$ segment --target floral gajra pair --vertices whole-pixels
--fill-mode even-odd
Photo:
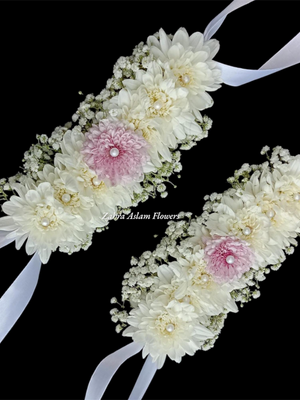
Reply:
[[[91,246],[93,233],[105,230],[109,221],[129,213],[131,208],[158,194],[165,199],[167,186],[173,176],[181,171],[181,150],[189,150],[208,134],[212,121],[201,113],[214,104],[210,93],[220,88],[222,83],[239,86],[299,63],[300,33],[258,70],[241,69],[220,63],[214,59],[219,49],[219,42],[212,38],[228,14],[254,0],[234,0],[208,25],[203,34],[199,32],[189,35],[185,28],[181,28],[173,35],[167,35],[163,29],[135,47],[132,56],[119,58],[113,69],[113,75],[99,95],[88,94],[68,123],[55,129],[51,136],[37,135],[38,142],[25,153],[21,172],[10,178],[0,180],[0,198],[5,216],[0,219],[0,248],[14,242],[18,250],[24,243],[27,254],[33,256],[22,272],[0,299],[0,342],[6,336],[29,302],[37,283],[42,263],[46,265],[52,253],[57,250],[71,254]],[[190,213],[183,213],[179,222],[170,222],[165,236],[154,252],[145,252],[124,276],[121,304],[111,311],[113,321],[117,323],[116,330],[133,339],[132,343],[109,356],[99,366],[91,380],[86,399],[100,398],[113,374],[121,363],[141,350],[147,359],[130,399],[141,399],[157,368],[162,368],[167,356],[178,363],[185,354],[193,355],[197,350],[206,350],[212,347],[220,332],[228,312],[238,312],[237,301],[243,303],[259,296],[259,283],[271,269],[278,269],[287,254],[292,253],[300,227],[300,157],[290,157],[288,150],[274,148],[270,161],[258,166],[245,164],[229,181],[233,187],[222,194],[213,193],[209,198],[200,217],[192,219]]]

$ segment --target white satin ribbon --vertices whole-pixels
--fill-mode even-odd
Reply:
[[[242,7],[254,1],[255,0],[234,0],[220,13],[208,24],[204,32],[204,37],[205,41],[209,40],[215,34],[222,24],[227,16],[229,14],[237,9]]]
[[[134,342],[132,342],[103,359],[97,367],[92,376],[88,385],[85,400],[100,400],[102,397],[110,381],[120,366],[128,359],[142,350],[143,346]],[[152,362],[152,358],[148,356],[129,398],[131,400],[140,400],[146,391],[157,369],[157,364]]]
[[[148,356],[141,371],[134,387],[129,397],[129,400],[141,400],[143,397],[153,378],[157,369],[157,365],[154,361],[153,363],[152,357],[148,355]]]
[[[0,299],[0,344],[23,312],[31,298],[36,287],[41,267],[41,260],[36,252],[27,265]]]
[[[300,63],[300,33],[299,33],[260,68],[257,70],[244,69],[231,66],[218,62],[216,63],[222,72],[222,79],[225,84],[232,86],[240,86],[247,83],[264,77],[294,65]],[[255,0],[235,0],[209,23],[204,33],[205,40],[209,40],[220,27],[229,13]]]

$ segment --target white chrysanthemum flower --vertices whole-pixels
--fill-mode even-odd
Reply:
[[[122,89],[111,101],[106,104],[107,109],[111,111],[117,110],[116,117],[118,119],[128,123],[130,129],[141,132],[143,136],[147,141],[150,144],[149,153],[152,163],[157,167],[161,167],[162,165],[160,157],[164,160],[171,162],[172,158],[168,144],[174,136],[172,132],[172,125],[165,120],[159,117],[148,117],[145,109],[141,102],[139,95],[136,93],[126,89]],[[174,146],[176,141],[175,139]]]
[[[292,158],[291,162],[284,164],[282,164],[275,169],[273,173],[274,185],[274,189],[275,193],[279,200],[282,207],[293,215],[298,219],[300,219],[300,157],[299,155]]]
[[[79,215],[75,216],[66,212],[64,207],[54,196],[54,191],[50,183],[44,182],[35,187],[33,186],[29,189],[25,186],[18,184],[14,184],[14,188],[20,197],[13,195],[8,202],[3,203],[3,210],[8,216],[0,218],[0,229],[11,232],[6,236],[15,239],[17,250],[21,247],[27,239],[26,246],[26,251],[30,256],[37,251],[43,264],[47,263],[52,252],[65,242],[80,243],[84,234],[83,229],[84,222]]]
[[[247,205],[257,205],[265,215],[269,218],[270,222],[269,234],[271,239],[281,248],[288,247],[293,240],[297,235],[297,231],[299,231],[299,226],[300,222],[294,213],[288,212],[282,205],[282,200],[279,195],[275,192],[275,186],[273,176],[269,171],[265,171],[261,174],[257,170],[251,177],[245,186],[245,188],[241,198]],[[291,204],[295,205],[295,199]]]
[[[92,199],[95,203],[99,210],[99,216],[95,215],[97,227],[106,225],[107,221],[102,219],[102,216],[107,213],[114,214],[118,205],[125,208],[131,205],[132,203],[131,197],[133,196],[133,192],[141,192],[141,186],[137,183],[124,187],[119,185],[110,187],[107,187],[104,182],[99,180],[95,172],[90,169],[84,161],[81,152],[84,136],[81,132],[75,131],[68,131],[64,136],[61,146],[62,150],[62,154],[56,154],[54,162],[56,167],[60,169],[65,169],[77,183],[79,192],[82,196]]]
[[[158,268],[158,279],[156,285],[169,300],[175,299],[176,301],[189,303],[194,306],[196,311],[199,316],[211,315],[218,315],[225,312],[237,312],[238,310],[234,300],[230,294],[232,290],[243,287],[240,282],[222,283],[217,283],[212,276],[207,270],[207,265],[204,259],[204,251],[199,248],[194,253],[184,258],[178,258],[178,261],[169,263],[168,265],[163,265]]]
[[[92,232],[92,228],[96,228],[96,221],[99,219],[100,215],[98,208],[96,207],[93,199],[80,193],[78,180],[67,170],[61,170],[50,165],[45,165],[42,171],[38,172],[39,182],[49,182],[53,188],[55,199],[59,201],[64,207],[66,212],[68,212],[74,215],[78,215],[85,221],[85,230],[87,234]]]
[[[156,293],[150,293],[140,302],[136,308],[132,309],[127,320],[130,326],[124,331],[123,335],[132,337],[134,341],[143,345],[143,358],[150,354],[154,362],[156,361],[158,368],[162,367],[168,355],[171,359],[179,363],[185,354],[192,355],[199,349],[205,340],[214,336],[208,329],[201,324],[193,306],[186,303],[181,303],[174,300],[169,302],[164,299],[156,298]]]
[[[264,266],[268,264],[274,264],[284,257],[284,253],[278,244],[271,238],[270,233],[271,222],[269,218],[262,212],[261,208],[255,205],[246,206],[242,200],[236,196],[223,196],[222,203],[217,207],[217,212],[210,214],[206,224],[212,235],[221,235],[219,236],[229,235],[234,236],[249,242],[255,253],[259,265]]]
[[[202,129],[195,121],[195,117],[191,112],[187,98],[189,91],[185,88],[181,87],[177,87],[174,80],[166,77],[163,70],[157,62],[152,62],[148,67],[147,71],[139,70],[136,75],[136,80],[123,80],[124,86],[133,91],[136,90],[139,97],[140,102],[146,111],[146,118],[159,118],[163,120],[171,126],[171,133],[165,134],[163,130],[160,130],[162,139],[169,147],[174,148],[178,140],[184,140],[186,136],[193,135],[201,137],[202,133]]]
[[[147,42],[151,52],[157,60],[159,60],[167,75],[176,81],[177,87],[182,87],[189,90],[188,99],[191,107],[197,114],[197,110],[202,110],[212,106],[213,102],[212,97],[206,92],[217,90],[222,82],[221,77],[221,72],[218,68],[216,63],[213,59],[219,49],[219,42],[214,39],[208,40],[206,43],[202,33],[197,32],[189,36],[185,28],[180,28],[175,34],[171,41],[162,28],[159,32],[159,40],[152,36],[149,37]]]

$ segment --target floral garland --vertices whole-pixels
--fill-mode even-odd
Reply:
[[[110,302],[120,306],[111,310],[112,321],[117,323],[116,331],[130,337],[143,348],[143,358],[149,354],[159,369],[162,367],[167,357],[179,363],[185,354],[192,355],[198,350],[207,350],[212,348],[221,331],[228,313],[238,311],[237,302],[242,307],[247,302],[260,296],[260,284],[271,270],[278,270],[288,254],[292,254],[297,243],[296,239],[300,232],[300,155],[290,156],[289,151],[278,146],[268,155],[269,147],[265,146],[260,154],[267,154],[268,161],[260,165],[244,164],[228,181],[232,187],[221,194],[214,193],[205,197],[206,202],[201,216],[192,219],[192,213],[179,213],[180,221],[169,221],[165,236],[153,252],[147,251],[138,258],[133,257],[131,261],[132,268],[124,275],[121,304],[114,296]]]
[[[25,153],[21,173],[7,179],[0,179],[0,200],[5,201],[1,209],[8,215],[0,219],[0,230],[7,232],[6,240],[15,240],[17,250],[26,242],[26,253],[31,255],[37,252],[42,263],[47,263],[52,252],[58,250],[71,254],[91,245],[93,232],[105,230],[109,220],[130,212],[130,208],[160,193],[163,198],[167,196],[166,183],[173,174],[179,174],[182,168],[180,161],[181,150],[188,150],[208,134],[212,121],[206,116],[202,117],[200,111],[212,106],[213,100],[207,92],[217,90],[221,82],[221,72],[213,58],[219,49],[219,42],[214,39],[205,41],[202,34],[198,32],[190,36],[182,27],[173,35],[168,35],[162,30],[147,39],[147,44],[141,43],[135,47],[132,56],[119,58],[113,69],[114,74],[100,94],[96,96],[88,94],[72,118],[73,122],[56,128],[49,138],[45,135],[37,135],[38,142]]]
[[[38,142],[25,153],[21,172],[7,180],[0,179],[0,200],[5,201],[1,208],[7,216],[0,218],[0,247],[14,241],[18,250],[26,242],[27,255],[37,254],[37,259],[44,264],[48,262],[51,253],[57,250],[71,254],[82,249],[86,249],[91,245],[93,233],[106,229],[109,220],[130,212],[130,207],[134,207],[159,193],[163,197],[167,196],[166,183],[173,174],[179,174],[182,168],[180,161],[181,150],[188,150],[208,134],[212,121],[206,116],[202,116],[200,112],[212,106],[214,102],[208,92],[215,91],[224,83],[233,86],[239,86],[287,68],[300,62],[298,49],[300,38],[299,33],[258,70],[250,70],[229,66],[213,60],[220,48],[217,39],[211,39],[224,21],[227,15],[254,0],[234,0],[208,24],[203,34],[195,31],[190,37],[185,28],[180,28],[174,35],[167,35],[162,29],[137,46],[130,57],[120,57],[113,69],[113,76],[99,95],[88,94],[72,118],[73,122],[56,128],[49,139],[46,135],[37,135]]]

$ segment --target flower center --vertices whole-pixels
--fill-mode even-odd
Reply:
[[[188,74],[183,74],[185,75],[180,75],[178,78],[178,80],[180,84],[180,85],[184,87],[189,86],[190,82],[191,84],[192,79],[190,75]]]
[[[118,156],[119,155],[119,151],[118,149],[114,147],[114,148],[111,149],[110,152],[111,157],[115,157],[114,158]]]
[[[83,169],[82,168],[80,177],[77,178],[86,188],[89,187],[96,193],[94,194],[98,194],[106,188],[106,186],[104,182],[98,179],[98,177],[88,169]]]
[[[96,192],[98,194],[103,191],[106,187],[105,183],[104,182],[99,180],[98,177],[95,177],[91,179],[91,186],[95,193]]]
[[[79,207],[80,205],[80,201],[79,197],[77,193],[72,193],[63,188],[54,187],[55,190],[54,195],[55,198],[64,205],[66,206],[73,207]]]
[[[178,82],[180,86],[185,87],[192,85],[194,80],[192,70],[186,66],[179,66],[177,67],[173,67],[172,69],[173,73],[177,78],[177,82]]]
[[[36,225],[38,229],[42,232],[48,231],[51,230],[56,230],[59,224],[59,221],[55,212],[54,208],[48,205],[49,206],[37,206],[35,213],[36,215]]]
[[[212,281],[212,277],[206,270],[206,264],[204,261],[199,264],[196,264],[193,266],[191,268],[193,274],[192,283],[196,285],[201,287],[202,288],[208,288],[210,285]]]
[[[300,201],[300,199],[299,186],[297,185],[293,182],[286,182],[288,183],[282,185],[280,188],[278,192],[281,200],[283,200],[289,202],[296,202]]]
[[[235,261],[235,257],[232,255],[230,255],[226,257],[226,263],[230,265],[234,263]]]
[[[156,328],[160,331],[159,332],[165,336],[172,334],[175,330],[176,328],[176,324],[175,319],[170,316],[170,315],[166,313],[163,313],[156,319],[155,324]]]
[[[252,231],[252,229],[248,226],[246,226],[243,230],[243,232],[242,230],[244,236],[248,236],[251,235]]]
[[[65,204],[69,203],[71,199],[71,195],[67,193],[66,193],[62,195],[62,202]]]
[[[159,116],[163,117],[167,115],[169,112],[170,108],[172,105],[172,100],[169,95],[162,91],[157,88],[154,89],[148,92],[148,96],[150,100],[150,106],[149,110],[150,114],[152,117]]]
[[[271,219],[275,216],[275,211],[272,209],[270,209],[266,212],[266,216]]]
[[[261,219],[251,210],[242,209],[241,212],[237,212],[238,219],[234,219],[230,222],[232,234],[236,236],[248,241],[256,240],[256,236],[261,229]]]
[[[175,325],[173,324],[168,324],[165,329],[166,329],[166,331],[170,333],[174,331],[175,327]]]
[[[299,201],[300,199],[300,193],[296,193],[294,196],[294,200],[297,201]]]

